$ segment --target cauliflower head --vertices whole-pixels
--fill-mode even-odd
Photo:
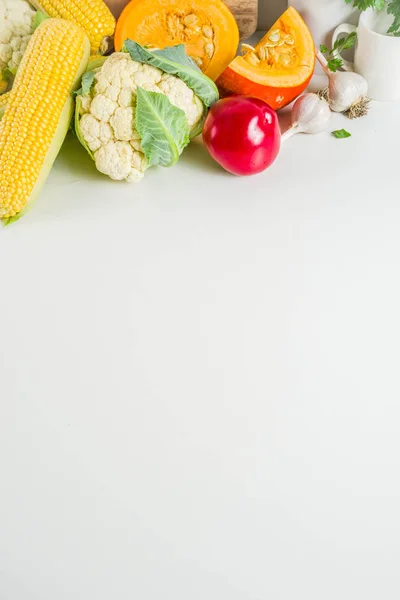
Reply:
[[[33,31],[34,26],[35,10],[32,9],[26,0],[0,0],[0,84],[1,86],[2,73],[7,70],[15,73],[19,65]]]
[[[141,138],[136,128],[136,112],[137,88],[161,94],[167,97],[172,104],[184,112],[190,130],[194,130],[203,119],[205,107],[202,102],[188,85],[176,76],[168,74],[153,66],[137,62],[124,52],[117,52],[108,57],[101,67],[95,70],[94,78],[89,94],[80,96],[77,105],[78,135],[90,151],[98,170],[115,180],[125,180],[129,182],[137,182],[142,178],[149,165],[141,144]]]

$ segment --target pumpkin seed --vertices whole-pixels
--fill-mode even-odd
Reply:
[[[258,51],[258,55],[261,60],[265,60],[266,52],[267,49],[263,47],[260,47]]]
[[[197,17],[195,14],[191,13],[184,18],[184,23],[186,26],[190,26],[196,24],[197,22]]]
[[[205,50],[206,54],[210,59],[213,57],[214,53],[214,44],[211,42],[209,42],[205,44]]]
[[[254,53],[250,53],[246,55],[246,60],[255,66],[258,66],[259,62],[260,64],[260,59]]]
[[[211,27],[206,25],[207,26],[203,26],[202,31],[205,37],[210,38],[214,37],[213,36],[213,31]]]
[[[202,67],[203,63],[202,59],[201,58],[197,56],[193,56],[192,58],[196,64],[200,67]]]
[[[256,52],[256,49],[252,46],[248,44],[244,43],[243,43],[241,47],[243,53],[244,52]]]
[[[279,58],[279,62],[284,66],[288,66],[290,62],[290,58],[289,55],[285,54],[280,54]]]
[[[268,39],[272,42],[276,43],[279,42],[280,38],[280,32],[278,31],[274,31],[276,32],[272,32],[268,37]]]
[[[291,35],[287,35],[285,39],[285,43],[289,45],[293,45],[294,44],[294,40],[292,36]]]
[[[183,26],[176,15],[170,14],[167,18],[167,26],[169,34],[173,36],[176,36],[180,27],[183,29]]]

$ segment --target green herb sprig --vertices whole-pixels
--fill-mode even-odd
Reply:
[[[335,72],[342,67],[343,63],[342,59],[338,56],[334,57],[336,53],[340,53],[344,50],[353,47],[357,38],[357,33],[352,31],[348,36],[341,38],[337,39],[332,49],[330,49],[323,45],[320,46],[320,50],[322,54],[324,54],[327,60],[327,65],[330,71]]]
[[[368,9],[368,8],[372,8],[375,10],[381,10],[384,8],[385,4],[385,0],[346,0],[344,1],[348,4],[353,4],[354,8],[356,8],[362,11],[364,11]]]
[[[388,14],[393,15],[394,19],[392,24],[386,33],[399,37],[400,35],[400,0],[344,0],[348,4],[352,4],[356,8],[362,11],[364,11],[369,8],[379,11],[387,7]]]

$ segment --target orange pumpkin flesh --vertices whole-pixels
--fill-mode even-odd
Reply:
[[[289,7],[254,49],[245,46],[246,53],[242,56],[235,58],[218,79],[217,84],[223,96],[235,94],[249,95],[259,98],[265,101],[276,110],[288,104],[305,90],[313,74],[315,65],[315,49],[312,37],[306,25],[298,13],[293,7]]]
[[[131,0],[122,13],[117,23],[114,39],[115,50],[120,51],[126,39],[131,39],[150,48],[157,48],[162,49],[167,46],[171,46],[184,43],[187,52],[195,61],[206,75],[214,80],[218,77],[235,56],[239,42],[239,30],[234,17],[227,6],[220,0]]]

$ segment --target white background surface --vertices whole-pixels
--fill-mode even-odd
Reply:
[[[398,600],[400,593],[400,392],[399,378],[400,292],[399,105],[375,105],[367,119],[352,123],[336,116],[331,128],[347,127],[354,136],[348,140],[298,135],[287,143],[272,169],[252,179],[237,179],[219,170],[198,143],[190,147],[175,170],[152,170],[138,186],[114,183],[97,174],[87,155],[70,137],[35,207],[18,223],[0,231],[1,287],[0,375],[1,379],[0,463],[0,600],[101,600],[137,598],[141,600]]]

